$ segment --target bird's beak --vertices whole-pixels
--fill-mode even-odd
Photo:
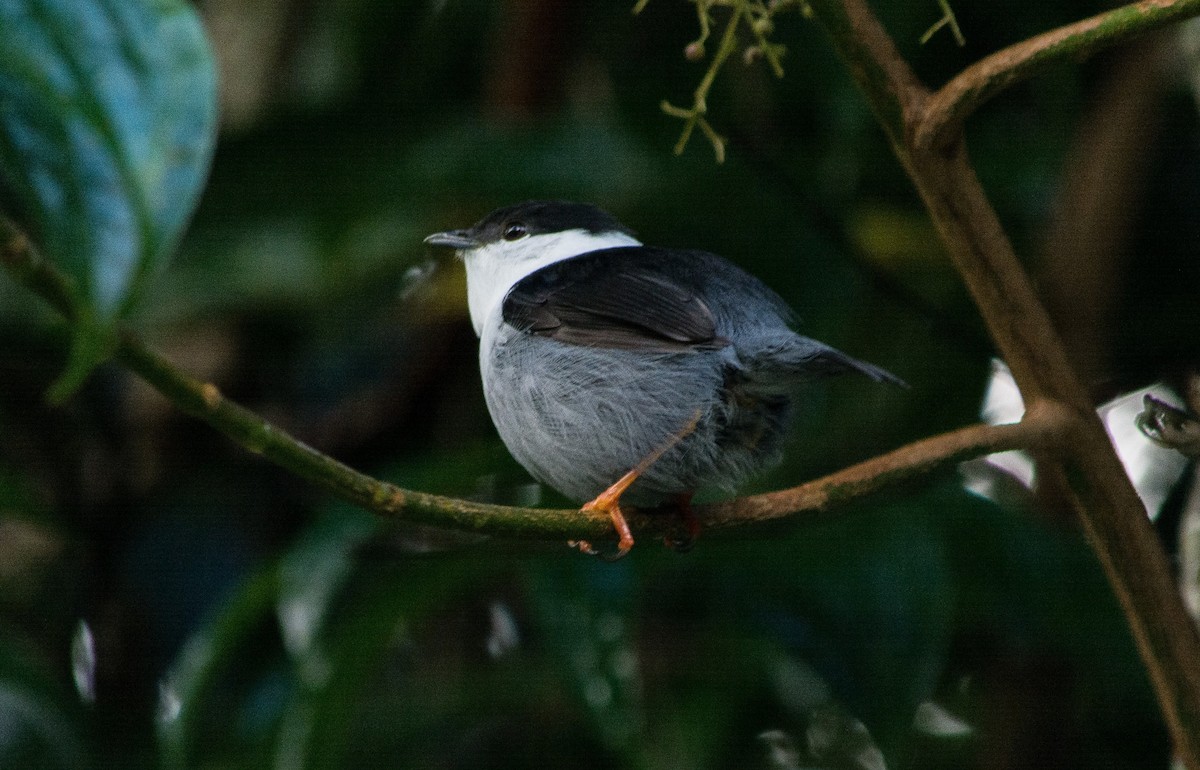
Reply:
[[[425,244],[433,246],[447,247],[459,250],[463,250],[475,248],[481,245],[479,241],[468,234],[467,230],[454,230],[431,234],[423,240]]]

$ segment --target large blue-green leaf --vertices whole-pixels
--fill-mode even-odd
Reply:
[[[0,170],[5,206],[29,228],[44,252],[78,282],[82,319],[102,328],[127,307],[146,274],[166,259],[195,206],[210,164],[216,125],[215,68],[197,13],[183,0],[1,0],[0,5]]]

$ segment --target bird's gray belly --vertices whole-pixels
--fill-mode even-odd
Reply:
[[[512,455],[538,480],[581,502],[592,499],[662,446],[671,446],[642,475],[623,499],[637,505],[650,505],[679,494],[710,486],[730,490],[754,472],[779,460],[788,402],[784,395],[745,392],[741,387],[736,359],[729,349],[655,352],[580,347],[501,327],[494,344],[482,346],[481,368],[488,407],[499,433]]]

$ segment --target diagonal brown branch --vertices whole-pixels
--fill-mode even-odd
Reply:
[[[983,98],[1044,63],[1074,52],[1089,53],[1089,34],[1106,44],[1147,28],[1137,23],[1075,27],[1075,33],[1054,33],[1020,55],[995,60],[976,72],[987,72],[981,94],[949,99],[954,108],[943,107],[918,81],[865,0],[810,0],[810,6],[861,87],[925,204],[954,263],[1028,403],[1050,401],[1074,416],[1070,442],[1041,466],[1042,476],[1067,492],[1068,501],[1084,529],[1124,613],[1153,684],[1177,752],[1186,767],[1200,770],[1200,640],[1176,591],[1167,560],[1139,501],[1043,308],[975,174],[961,134],[961,119]],[[1131,5],[1107,22],[1143,18],[1146,13],[1173,13],[1177,19],[1197,6],[1196,0]],[[936,143],[915,141],[921,125],[946,124]]]

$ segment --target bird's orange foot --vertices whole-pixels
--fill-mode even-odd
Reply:
[[[598,498],[583,506],[582,510],[586,512],[603,512],[609,516],[618,535],[617,549],[611,553],[602,553],[587,540],[569,541],[569,545],[588,555],[596,555],[609,561],[615,561],[627,555],[634,545],[634,539],[627,522],[619,506],[614,502],[607,506]]]
[[[635,543],[628,523],[620,509],[619,500],[621,496],[641,472],[636,470],[628,473],[594,499],[583,506],[581,510],[585,512],[600,512],[608,515],[618,536],[617,551],[608,555],[602,554],[587,540],[569,541],[569,545],[588,555],[599,555],[608,560],[614,561],[627,555]]]
[[[610,517],[619,538],[616,552],[610,557],[603,557],[614,561],[626,555],[634,544],[634,538],[619,505],[620,497],[640,476],[668,450],[694,431],[702,414],[698,408],[683,429],[648,455],[642,461],[594,499],[581,508],[586,512],[604,512]],[[689,534],[689,542],[695,539],[699,526],[690,510],[691,493],[681,497]],[[599,555],[588,541],[572,541],[568,544],[590,555]]]

